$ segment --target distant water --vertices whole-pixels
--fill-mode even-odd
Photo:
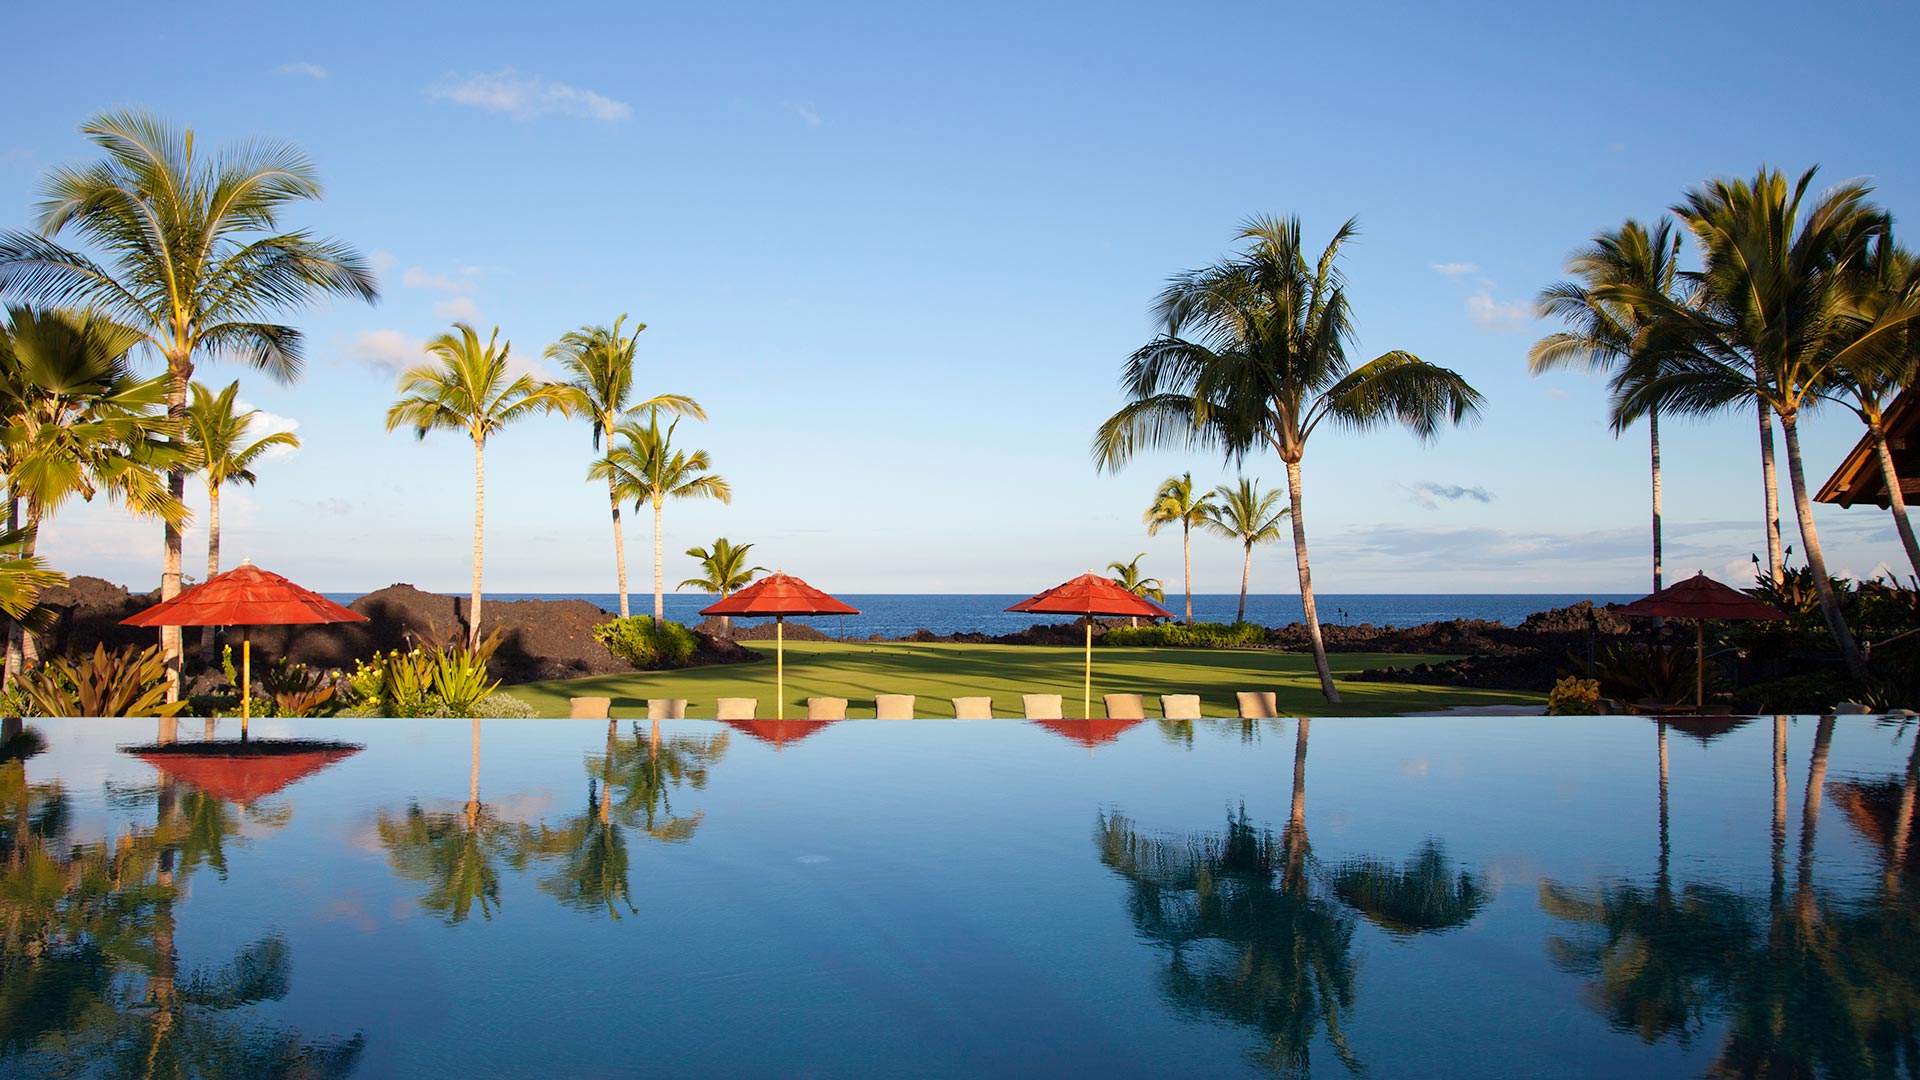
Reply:
[[[924,628],[938,634],[974,632],[996,635],[1016,632],[1040,621],[1069,621],[1002,610],[1030,594],[848,594],[838,597],[860,610],[860,615],[811,618],[804,621],[834,637],[865,638],[875,634],[899,638]],[[1322,624],[1408,626],[1450,619],[1480,619],[1514,626],[1534,612],[1569,606],[1579,601],[1628,602],[1638,594],[1321,594],[1316,599]],[[1247,619],[1275,627],[1304,619],[1297,594],[1249,595]],[[1195,594],[1193,615],[1197,621],[1231,622],[1234,618],[1238,594]],[[608,611],[618,611],[617,595],[610,593],[489,593],[489,600],[584,599]],[[689,624],[699,622],[698,610],[713,601],[709,596],[680,593],[664,597],[667,618]],[[651,592],[634,592],[628,599],[633,614],[651,614]],[[1170,593],[1164,605],[1178,616],[1185,610],[1183,596]],[[328,594],[337,602],[350,602],[357,594]],[[743,626],[766,620],[737,620]]]

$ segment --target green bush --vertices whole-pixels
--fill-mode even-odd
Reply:
[[[1547,710],[1548,715],[1593,715],[1598,713],[1601,699],[1599,680],[1595,679],[1568,676],[1559,680],[1550,691]]]
[[[610,620],[594,629],[594,637],[609,649],[612,654],[641,670],[683,667],[697,649],[697,640],[692,632],[680,624],[665,620],[657,621],[649,615]]]
[[[111,653],[98,644],[90,657],[78,659],[53,658],[16,676],[15,687],[28,715],[55,717],[166,717],[176,715],[187,706],[185,701],[165,702],[169,681],[161,649],[154,645],[143,650],[130,647]]]
[[[1262,643],[1266,636],[1265,627],[1244,621],[1232,624],[1201,622],[1190,625],[1175,623],[1135,627],[1119,627],[1108,630],[1101,638],[1102,644],[1126,647],[1165,647],[1232,648]]]
[[[1735,697],[1742,707],[1751,706],[1761,713],[1779,714],[1786,713],[1818,714],[1830,711],[1841,701],[1860,701],[1864,695],[1859,685],[1845,675],[1835,672],[1814,672],[1741,687]]]
[[[345,715],[405,718],[483,715],[477,709],[500,685],[489,677],[489,662],[500,641],[498,630],[473,650],[460,643],[378,653],[365,662],[356,661],[355,671],[345,677],[350,702]]]

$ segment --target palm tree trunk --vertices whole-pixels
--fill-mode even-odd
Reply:
[[[1190,627],[1193,623],[1190,538],[1191,530],[1190,522],[1183,521],[1183,550],[1184,572],[1185,602],[1185,621]]]
[[[474,534],[472,557],[471,597],[468,618],[468,649],[476,649],[479,643],[483,600],[482,587],[484,517],[484,440],[475,438],[475,489]]]
[[[7,641],[4,668],[5,683],[9,683],[21,672],[24,643],[24,626],[16,621],[7,620]],[[16,531],[19,527],[19,498],[8,498],[7,531]]]
[[[1876,419],[1868,425],[1873,439],[1883,478],[1889,493],[1890,508],[1899,534],[1915,574],[1920,576],[1920,543],[1916,538],[1902,491],[1900,479],[1886,439],[1883,425]]]
[[[1889,842],[1888,859],[1884,881],[1890,891],[1898,889],[1900,879],[1908,854],[1917,800],[1920,796],[1920,734],[1917,734],[1909,760]]]
[[[662,518],[662,501],[656,497],[653,501],[654,517],[653,542],[654,562],[654,617],[657,623],[664,619],[663,583],[663,550],[661,530]]]
[[[1801,840],[1798,864],[1797,908],[1802,919],[1810,923],[1814,910],[1812,886],[1817,829],[1829,759],[1830,748],[1835,726],[1835,718],[1828,714],[1817,721],[1814,745],[1810,756],[1808,780],[1803,796]]]
[[[1663,586],[1663,545],[1662,532],[1663,498],[1661,453],[1657,410],[1649,413],[1651,470],[1653,591],[1658,593]]]
[[[1282,889],[1291,892],[1303,886],[1307,852],[1307,835],[1304,816],[1306,765],[1310,724],[1310,716],[1298,718],[1295,750],[1289,823],[1286,831],[1285,860],[1282,870]]]
[[[1765,502],[1766,534],[1769,572],[1776,583],[1782,579],[1785,572],[1779,524],[1778,484],[1770,406],[1762,396],[1758,402],[1758,416]]]
[[[480,805],[479,796],[481,758],[481,723],[477,716],[471,719],[470,734],[470,775],[469,798],[465,808],[465,818],[468,831],[472,831],[476,825]]]
[[[1775,717],[1772,752],[1773,808],[1771,835],[1771,865],[1772,873],[1770,898],[1771,906],[1777,909],[1784,897],[1784,875],[1787,832],[1788,798],[1787,764],[1788,718],[1782,715]]]
[[[1783,412],[1780,420],[1786,446],[1790,481],[1804,549],[1825,620],[1837,643],[1850,674],[1857,680],[1866,681],[1868,673],[1864,658],[1848,626],[1827,572],[1808,497],[1797,430],[1797,415]]]
[[[171,521],[163,523],[163,554],[162,601],[170,600],[181,592],[181,577],[184,536],[181,526]],[[183,428],[186,421],[188,391],[192,368],[189,355],[182,351],[170,357],[167,411],[170,421]],[[161,627],[159,633],[168,679],[167,702],[178,701],[181,692],[183,660],[182,633],[180,627]],[[186,467],[178,464],[168,472],[168,491],[177,503],[184,502],[186,487]]]
[[[624,549],[623,528],[619,496],[615,480],[610,476],[608,483],[616,551],[619,609],[621,618],[629,618],[628,582]]]
[[[1250,575],[1251,551],[1253,546],[1250,542],[1244,544],[1243,571],[1239,602],[1236,617],[1236,623],[1244,622]]]
[[[1340,699],[1331,675],[1312,590],[1303,513],[1301,468],[1297,461],[1286,461],[1295,554],[1303,612],[1324,697],[1329,704],[1340,704]]]
[[[208,551],[206,580],[210,580],[220,572],[220,516],[219,487],[209,482]],[[204,663],[210,666],[214,662],[216,628],[210,625],[202,629],[201,648]]]
[[[37,644],[22,622],[8,620],[7,629],[7,642],[4,667],[6,680],[10,681],[37,660]],[[18,552],[22,558],[32,558],[37,546],[37,527],[41,515],[29,507],[27,527],[28,533]],[[17,499],[9,506],[9,529],[17,528],[18,504]]]

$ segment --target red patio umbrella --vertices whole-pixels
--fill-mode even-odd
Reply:
[[[774,616],[776,624],[776,719],[784,719],[784,618],[790,615],[805,616],[835,614],[859,614],[858,610],[796,577],[776,572],[701,610],[701,615],[750,616]]]
[[[363,749],[353,744],[307,740],[267,740],[258,742],[170,744],[127,748],[126,752],[216,798],[245,805],[281,789]]]
[[[1696,622],[1696,706],[1704,709],[1704,621],[1779,620],[1786,618],[1781,612],[1741,592],[1707,577],[1702,570],[1693,577],[1626,605],[1621,611],[1630,616],[1690,619]]]
[[[1123,616],[1172,617],[1171,612],[1125,589],[1112,580],[1091,571],[1011,606],[1005,610],[1041,614],[1065,614],[1087,617],[1085,675],[1083,691],[1083,717],[1090,717],[1092,619],[1094,615]]]
[[[755,738],[773,744],[778,750],[788,743],[800,741],[835,722],[830,720],[776,720],[729,720],[724,723]]]
[[[1085,719],[1036,720],[1032,723],[1071,740],[1079,742],[1090,750],[1098,746],[1115,740],[1124,732],[1143,721],[1135,719]]]
[[[367,621],[365,617],[283,577],[246,562],[122,621],[123,625],[140,627],[187,626],[238,626],[242,628],[243,653],[242,680],[242,733],[244,739],[250,712],[250,627],[269,625],[319,624]]]

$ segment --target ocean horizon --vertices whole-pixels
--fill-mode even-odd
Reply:
[[[851,593],[835,595],[860,610],[858,615],[811,617],[797,620],[837,638],[902,637],[923,629],[936,634],[977,633],[996,635],[1017,632],[1038,622],[1061,623],[1071,619],[1010,612],[1003,610],[1031,593]],[[1642,594],[1632,593],[1326,593],[1315,596],[1322,624],[1392,626],[1402,627],[1455,619],[1478,619],[1515,626],[1531,614],[1589,600],[1597,604],[1629,602]],[[1302,621],[1305,616],[1297,593],[1248,595],[1247,620],[1271,627]],[[611,592],[502,592],[485,594],[487,601],[582,599],[612,613],[618,610],[618,595]],[[1239,600],[1238,593],[1196,593],[1193,598],[1195,621],[1233,622]],[[664,596],[665,617],[688,625],[700,622],[699,610],[714,601],[709,595],[683,592]],[[652,614],[652,591],[629,591],[629,612],[637,615]],[[1170,592],[1163,605],[1178,616],[1184,615],[1184,595]],[[327,592],[326,597],[347,604],[366,593]],[[764,619],[736,619],[737,625],[750,626],[769,621]],[[441,595],[465,597],[465,592],[446,592]]]

